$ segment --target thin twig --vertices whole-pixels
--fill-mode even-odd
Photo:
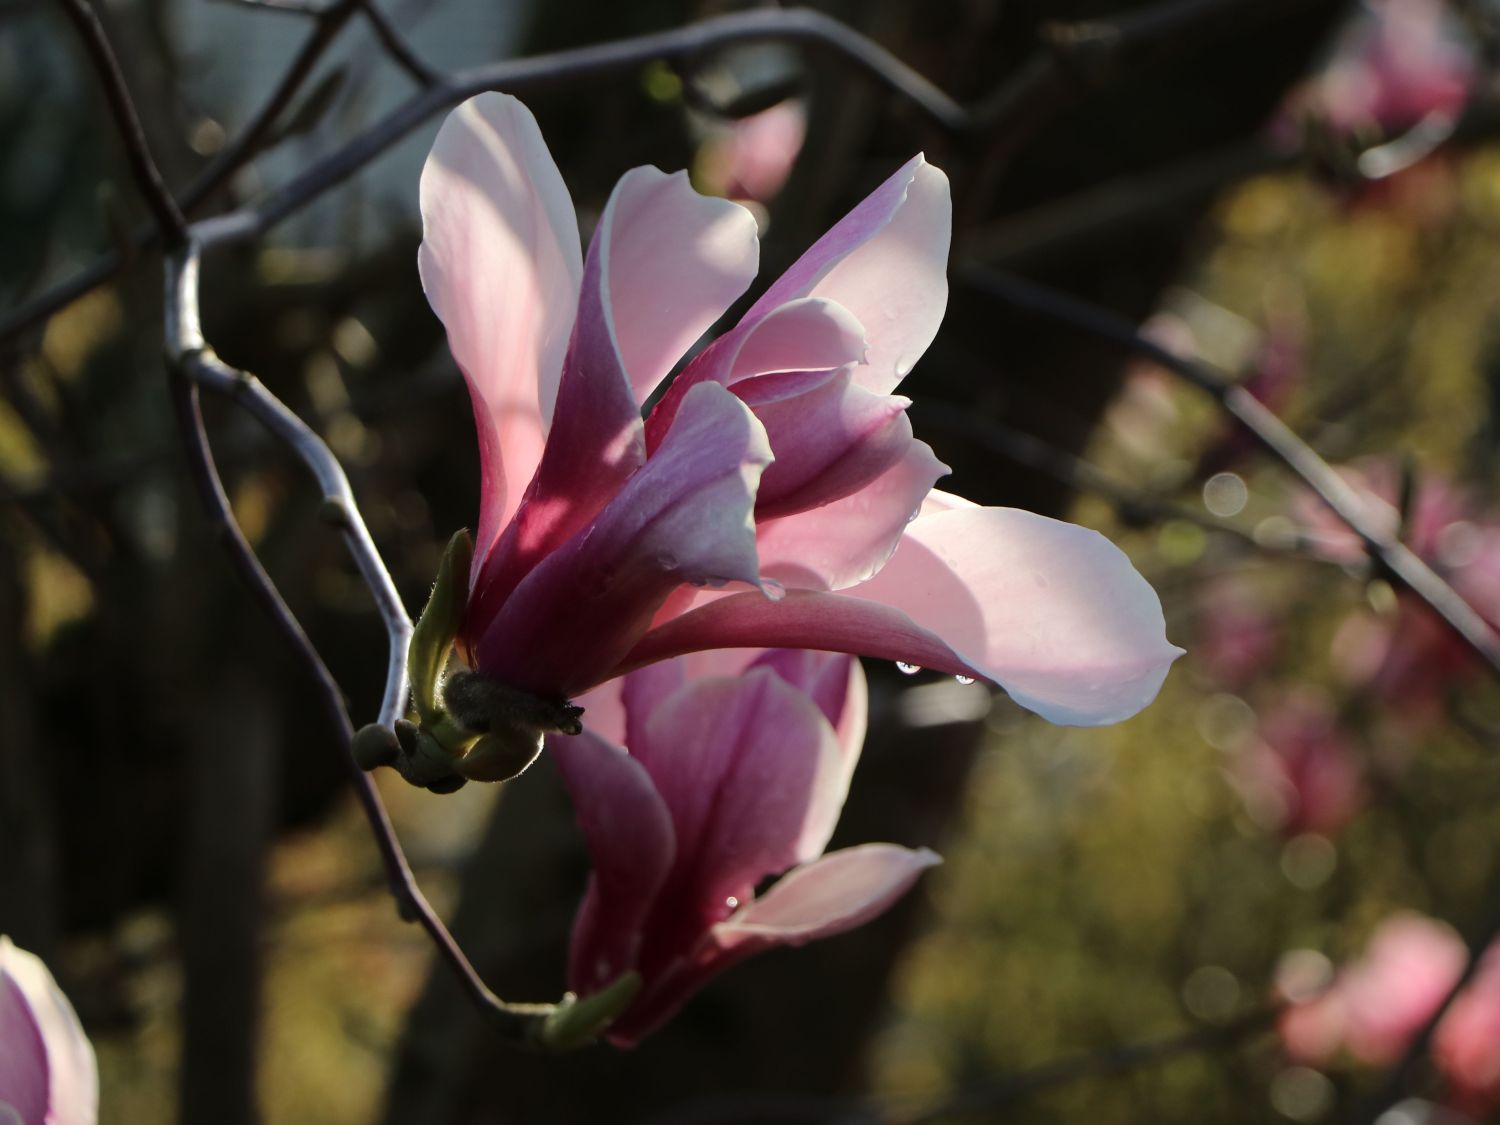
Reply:
[[[341,689],[254,553],[235,519],[207,440],[198,397],[199,385],[225,394],[248,411],[296,454],[315,478],[323,495],[325,515],[339,527],[381,615],[389,639],[387,677],[378,721],[388,726],[404,714],[408,692],[406,662],[412,627],[398,593],[364,523],[343,470],[323,440],[253,377],[224,364],[208,347],[200,329],[198,247],[190,240],[167,261],[165,304],[165,339],[176,417],[189,454],[194,482],[235,568],[319,686],[322,706],[336,730],[355,788],[376,840],[401,917],[420,923],[451,970],[497,1031],[517,1041],[527,1041],[539,1031],[551,1005],[507,1005],[489,990],[417,886],[373,781],[354,760],[351,725]],[[129,160],[144,195],[154,200],[163,238],[175,242],[185,231],[183,218],[163,186],[104,32],[82,0],[62,0],[89,44],[91,56],[100,69]]]
[[[1206,364],[1177,355],[1139,333],[1128,320],[1093,304],[1014,276],[974,265],[956,271],[956,276],[976,290],[1016,308],[1054,320],[1148,358],[1210,395],[1221,408],[1312,490],[1327,507],[1363,542],[1365,549],[1387,575],[1425,602],[1496,674],[1500,676],[1500,639],[1486,621],[1430,566],[1372,519],[1367,505],[1354,488],[1244,387],[1234,384]]]
[[[254,236],[346,179],[435,114],[484,90],[533,91],[584,78],[601,78],[630,71],[658,59],[685,61],[701,53],[742,42],[778,40],[821,46],[906,99],[947,132],[960,133],[969,127],[970,115],[933,84],[862,34],[821,13],[792,9],[734,13],[675,30],[524,59],[509,60],[435,80],[355,138],[263,201],[258,209],[236,211],[195,232],[201,242]],[[255,154],[271,135],[276,121],[338,30],[361,5],[363,0],[342,0],[316,12],[317,23],[278,86],[245,131],[212,162],[182,197],[182,211],[191,212]],[[126,263],[120,254],[111,250],[82,271],[0,318],[0,343],[36,325],[117,275]],[[154,226],[136,231],[132,244],[137,252],[157,243]]]
[[[359,7],[359,0],[340,0],[317,11],[317,21],[278,83],[243,131],[208,163],[182,194],[178,202],[181,213],[192,214],[250,160],[254,158],[273,135],[274,126],[339,31]],[[126,255],[112,249],[76,274],[0,318],[0,343],[40,323],[117,276],[142,251],[160,244],[159,226],[147,222],[131,234]]]
[[[421,59],[406,41],[376,0],[360,0],[358,6],[393,62],[408,74],[418,86],[425,89],[436,85],[442,81],[442,75]]]
[[[143,130],[117,61],[97,15],[85,0],[59,0],[63,10],[78,31],[103,87],[105,97],[124,146],[134,181],[164,238],[173,245],[179,245],[187,239],[186,221],[175,200],[165,185],[155,164],[150,158]]]

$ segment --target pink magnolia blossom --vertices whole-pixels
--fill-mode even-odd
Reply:
[[[1500,945],[1493,945],[1485,953],[1476,973],[1445,1014],[1434,1036],[1432,1054],[1439,1071],[1448,1079],[1459,1107],[1476,1115],[1500,1108]]]
[[[707,141],[699,155],[698,172],[709,189],[728,198],[768,203],[778,195],[791,172],[806,136],[806,113],[801,101],[789,99],[762,111],[733,122],[722,134]]]
[[[590,731],[549,741],[595,862],[573,930],[569,985],[583,996],[598,991],[631,969],[642,975],[642,990],[606,1035],[617,1046],[631,1046],[670,1017],[706,981],[749,955],[774,946],[797,945],[852,929],[887,909],[938,857],[928,850],[873,843],[823,854],[840,812],[863,740],[867,707],[863,672],[852,656],[782,650],[655,663],[593,694]],[[755,887],[774,874],[782,877],[758,898]],[[733,671],[749,657],[753,662],[731,675],[698,675],[713,670]]]
[[[1344,826],[1362,807],[1366,798],[1364,761],[1342,729],[1330,704],[1316,693],[1305,690],[1286,694],[1263,716],[1256,736],[1238,757],[1235,776],[1249,806],[1288,837],[1310,832],[1331,835]]]
[[[1375,931],[1363,956],[1344,970],[1327,990],[1307,1002],[1292,1005],[1283,1015],[1280,1030],[1287,1049],[1297,1061],[1315,1064],[1327,1063],[1342,1047],[1359,1062],[1378,1067],[1392,1064],[1437,1009],[1464,968],[1466,953],[1462,940],[1448,927],[1425,916],[1402,912],[1384,921]]]
[[[1291,1004],[1281,1017],[1280,1032],[1289,1054],[1299,1062],[1322,1065],[1344,1050],[1357,1061],[1377,1067],[1393,1064],[1439,1008],[1464,970],[1468,955],[1462,939],[1447,925],[1414,913],[1400,913],[1384,921],[1375,931],[1363,956],[1344,970],[1327,990],[1307,1000]],[[1500,946],[1493,946],[1485,954],[1476,972],[1439,1021],[1431,1044],[1432,1059],[1449,1086],[1452,1101],[1468,1112],[1486,1113],[1500,1105]]]
[[[1394,616],[1374,617],[1363,614],[1350,618],[1340,629],[1333,644],[1334,663],[1348,681],[1361,685],[1378,697],[1401,705],[1400,718],[1409,726],[1422,726],[1442,716],[1447,689],[1479,668],[1476,656],[1421,601],[1401,590]],[[1494,626],[1500,626],[1500,523],[1481,513],[1470,494],[1440,476],[1426,473],[1419,478],[1403,537],[1412,550],[1433,566],[1476,611]],[[1368,517],[1378,529],[1394,534],[1400,519],[1395,506],[1400,485],[1398,468],[1391,460],[1371,460],[1339,469],[1341,474],[1366,500]],[[1351,564],[1365,558],[1362,543],[1318,499],[1303,493],[1293,506],[1298,520],[1310,533],[1323,555]]]
[[[1353,24],[1308,97],[1309,108],[1321,115],[1334,129],[1351,132],[1374,130],[1388,135],[1409,128],[1431,116],[1455,118],[1467,100],[1477,69],[1472,47],[1441,0],[1370,0],[1362,17]]]
[[[97,1071],[93,1049],[68,1001],[40,959],[14,945],[8,938],[0,935],[0,1121],[10,1125],[91,1125],[97,1118]]]
[[[459,643],[472,666],[493,680],[539,697],[566,698],[645,664],[696,650],[729,647],[809,647],[870,655],[993,680],[1026,706],[1057,722],[1098,725],[1130,716],[1153,698],[1179,650],[1166,641],[1159,601],[1121,553],[1098,534],[1019,510],[981,508],[931,489],[946,469],[912,433],[904,399],[891,393],[934,337],[944,310],[951,206],[945,176],[918,156],[899,169],[777,279],[736,325],[690,361],[643,423],[641,407],[681,358],[753,280],[759,255],[754,220],[742,206],[694,193],[684,175],[636,167],[619,180],[583,258],[569,196],[531,114],[514,98],[486,93],[458,107],[441,128],[422,176],[422,282],[472,394],[484,472],[469,596]]]

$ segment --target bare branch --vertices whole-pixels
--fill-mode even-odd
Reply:
[[[104,93],[125,150],[133,178],[164,237],[175,246],[187,240],[186,222],[150,155],[143,130],[115,56],[97,16],[86,0],[60,0],[63,10],[78,31],[104,89]]]
[[[371,777],[358,766],[352,752],[353,729],[338,684],[238,528],[209,448],[198,402],[199,385],[227,395],[257,418],[274,436],[289,446],[310,470],[323,493],[326,509],[337,522],[381,613],[389,639],[387,683],[378,721],[388,726],[404,714],[406,703],[406,653],[412,626],[360,515],[344,472],[323,441],[252,376],[223,364],[206,345],[198,325],[198,248],[191,244],[169,261],[167,277],[167,353],[173,376],[173,397],[180,429],[189,452],[194,483],[237,572],[319,687],[321,705],[338,738],[358,798],[374,836],[400,916],[421,925],[454,975],[497,1032],[516,1042],[532,1042],[553,1006],[506,1004],[487,987],[418,887]]]
[[[419,57],[396,28],[376,0],[360,0],[358,5],[392,61],[409,75],[419,87],[427,88],[440,84],[443,76]]]

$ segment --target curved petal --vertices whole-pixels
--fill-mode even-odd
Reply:
[[[903,461],[914,441],[905,398],[874,394],[851,382],[851,368],[826,373],[772,374],[735,383],[733,392],[750,406],[765,427],[776,459],[763,476],[757,500],[758,521],[816,508],[857,492]]]
[[[741,956],[774,945],[798,945],[851,930],[884,912],[913,885],[923,871],[942,862],[941,857],[927,848],[911,849],[892,844],[874,843],[837,851],[790,872],[761,897],[712,929],[713,937],[721,949]]]
[[[828,370],[865,362],[868,348],[864,327],[853,313],[835,301],[821,297],[805,297],[786,302],[752,325],[738,338],[729,360],[726,382],[732,384],[740,380],[775,372]]]
[[[569,696],[611,677],[615,665],[649,626],[651,616],[681,583],[720,585],[732,581],[759,582],[752,508],[759,477],[771,458],[764,431],[747,407],[718,384],[703,384],[688,394],[666,443],[622,488],[596,521],[551,553],[521,582],[472,649],[479,670],[500,682],[544,696]]]
[[[867,580],[887,562],[920,507],[925,512],[924,497],[930,496],[932,483],[950,471],[925,442],[911,440],[901,459],[877,478],[851,494],[817,508],[758,522],[757,539],[763,577],[777,580],[790,589],[841,590]]]
[[[619,182],[601,225],[601,238],[607,238],[608,305],[614,335],[638,403],[644,402],[684,353],[748,287],[757,273],[759,250],[755,219],[746,208],[726,200],[703,196],[692,189],[685,171],[667,175],[652,166],[629,170]]]
[[[599,989],[636,964],[643,926],[678,854],[669,812],[643,767],[623,750],[587,732],[574,736],[550,736],[547,743],[570,795],[593,862],[593,873],[573,929],[569,975],[570,987],[583,994]]]
[[[478,571],[501,529],[511,517],[540,460],[576,308],[582,258],[571,199],[530,112],[516,98],[486,92],[454,109],[439,131],[421,176],[420,199],[424,233],[418,259],[423,288],[433,309],[446,326],[450,348],[469,385],[478,429],[483,473],[479,524],[475,539],[474,574]]]
[[[942,861],[927,849],[912,850],[888,844],[872,844],[835,852],[788,874],[763,897],[712,928],[689,957],[678,964],[670,974],[653,983],[619,1021],[609,1028],[605,1037],[618,1047],[631,1047],[674,1015],[691,995],[717,975],[752,954],[777,945],[796,945],[847,931],[879,915],[907,891],[924,869]]]
[[[893,557],[874,579],[840,596],[796,591],[775,605],[755,605],[741,594],[719,599],[651,630],[622,663],[627,667],[698,648],[736,646],[816,647],[876,656],[993,680],[1023,706],[1058,724],[1103,725],[1132,716],[1155,697],[1171,663],[1183,651],[1166,642],[1159,600],[1121,552],[1096,532],[1015,509],[961,508],[922,517],[912,523]]]
[[[788,302],[808,296],[830,299],[847,309],[864,327],[869,344],[865,365],[856,370],[856,382],[877,393],[888,393],[897,386],[934,338],[946,307],[948,290],[946,271],[952,219],[947,177],[919,154],[894,174],[813,245],[752,307],[742,323],[753,324]]]
[[[848,655],[806,650],[770,649],[755,661],[755,666],[769,667],[789,683],[808,695],[834,727],[839,750],[840,770],[830,779],[828,791],[820,798],[815,815],[808,819],[799,844],[797,863],[806,862],[822,854],[835,827],[863,746],[868,720],[868,687],[860,661]]]
[[[698,933],[752,897],[757,882],[798,862],[809,827],[821,831],[829,803],[840,799],[841,757],[835,733],[815,703],[769,668],[753,668],[735,679],[717,678],[690,683],[659,704],[645,721],[643,735],[631,748],[670,810],[681,854],[692,859],[689,884],[681,889],[683,910],[694,914],[682,928]]]
[[[9,1107],[25,1125],[92,1125],[97,1118],[98,1078],[94,1052],[71,1005],[39,958],[17,947],[0,934],[0,1111]]]

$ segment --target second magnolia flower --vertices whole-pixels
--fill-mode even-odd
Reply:
[[[634,168],[615,186],[584,259],[570,197],[529,110],[507,95],[483,94],[463,104],[444,122],[422,176],[421,280],[471,390],[483,461],[481,504],[461,644],[472,666],[493,680],[544,698],[566,699],[632,669],[682,653],[724,647],[820,648],[880,657],[995,681],[1021,704],[1056,722],[1093,725],[1127,718],[1153,699],[1179,650],[1166,641],[1159,600],[1119,550],[1096,533],[1020,510],[978,507],[931,487],[947,470],[912,432],[896,387],[935,336],[944,311],[951,208],[946,177],[918,156],[898,170],[775,281],[741,321],[688,363],[645,420],[640,409],[683,355],[753,281],[759,260],[754,219],[737,204],[697,195],[684,175]]]

